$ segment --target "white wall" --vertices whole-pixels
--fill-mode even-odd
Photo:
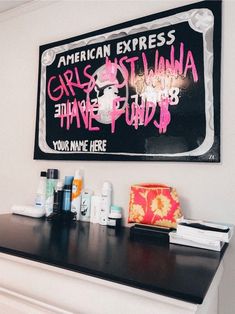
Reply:
[[[22,204],[29,204],[33,202],[40,170],[52,167],[58,167],[61,171],[61,176],[73,174],[76,167],[84,167],[86,188],[99,189],[106,178],[114,183],[114,202],[127,210],[130,184],[141,182],[159,182],[168,184],[176,187],[181,197],[182,206],[187,216],[218,221],[230,221],[235,223],[235,218],[233,190],[235,186],[235,166],[233,162],[235,158],[235,142],[232,138],[235,134],[235,110],[231,93],[233,85],[233,75],[231,70],[234,65],[234,22],[231,15],[235,12],[235,2],[225,2],[224,13],[222,75],[222,130],[221,134],[222,152],[222,162],[218,164],[199,163],[151,162],[109,162],[83,161],[65,162],[33,161],[33,155],[38,67],[38,49],[39,45],[67,38],[138,17],[175,7],[175,1],[79,1],[39,1],[45,5],[38,9],[37,5],[27,12],[0,22],[0,97],[1,131],[0,135],[1,153],[0,157],[1,189],[1,195],[0,212],[8,211],[13,203]],[[185,0],[178,5],[193,2]]]
[[[1,191],[0,212],[8,212],[13,203],[22,204],[32,204],[33,202],[40,171],[49,168],[60,168],[61,176],[73,174],[76,167],[83,167],[85,174],[85,186],[96,190],[100,188],[104,180],[110,180],[114,187],[114,202],[127,210],[130,184],[141,182],[160,182],[175,186],[180,194],[183,210],[188,217],[235,223],[234,197],[235,181],[235,109],[233,97],[234,83],[233,72],[235,68],[235,19],[235,1],[227,1],[223,3],[223,16],[222,71],[221,126],[222,161],[218,164],[199,163],[151,162],[120,162],[76,161],[72,162],[64,161],[34,161],[33,156],[38,70],[38,49],[39,45],[67,38],[146,15],[162,11],[176,6],[176,1],[87,1],[42,1],[26,8],[19,16],[16,11],[0,17],[0,111],[1,121],[0,144],[0,169]],[[177,6],[191,3],[197,1],[186,0],[177,2]]]

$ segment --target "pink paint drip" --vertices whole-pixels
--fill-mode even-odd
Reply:
[[[171,115],[168,108],[169,106],[170,101],[169,97],[158,102],[158,104],[160,108],[160,115],[159,124],[155,119],[153,122],[155,126],[159,129],[159,133],[166,133],[167,129],[167,127],[169,124],[171,120]]]

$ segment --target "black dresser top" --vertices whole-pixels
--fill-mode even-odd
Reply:
[[[139,239],[130,239],[130,228],[123,228],[118,232],[105,226],[83,222],[68,225],[64,224],[53,224],[43,219],[38,219],[8,214],[0,215],[0,252],[9,254],[92,276],[167,296],[193,303],[202,303],[219,265],[226,247],[226,245],[222,252],[218,252],[170,244],[163,240],[154,241],[147,238]]]

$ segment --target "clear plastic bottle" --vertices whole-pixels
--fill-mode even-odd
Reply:
[[[36,208],[45,208],[46,192],[46,186],[47,180],[46,175],[47,175],[46,171],[41,171],[40,176],[38,187],[36,192],[35,205]]]

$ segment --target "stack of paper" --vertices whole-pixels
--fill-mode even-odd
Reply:
[[[210,250],[219,251],[221,250],[224,244],[229,242],[231,238],[233,233],[233,229],[231,226],[201,221],[191,220],[185,219],[181,219],[177,226],[177,230],[169,233],[170,243],[185,245],[189,246],[202,248]]]

